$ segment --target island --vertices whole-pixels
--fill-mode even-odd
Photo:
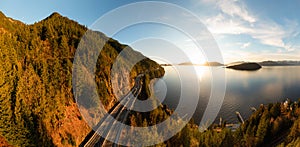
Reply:
[[[251,71],[258,70],[262,67],[260,64],[252,62],[246,62],[248,63],[243,63],[232,65],[225,67],[228,68],[238,70],[247,70]]]

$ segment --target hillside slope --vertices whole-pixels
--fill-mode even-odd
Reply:
[[[74,21],[62,16],[58,13],[54,13],[45,19],[32,25],[27,25],[7,17],[0,11],[0,103],[1,107],[0,112],[0,133],[11,145],[22,146],[75,146],[79,144],[90,130],[80,114],[74,99],[72,87],[72,64],[76,49],[82,37],[88,29]],[[127,46],[121,44],[115,40],[110,39],[104,46],[98,58],[95,81],[97,82],[99,97],[107,110],[117,101],[112,89],[112,82],[122,85],[123,80],[132,80],[137,75],[147,70],[151,71],[152,78],[157,77],[161,77],[164,73],[164,69],[150,59],[146,58],[135,65],[130,73],[130,77],[122,78],[120,74],[117,81],[111,81],[111,67],[119,53]],[[125,64],[131,61],[134,57],[143,55],[129,48],[128,55],[122,60]],[[102,33],[98,32],[94,32],[92,36],[94,40],[104,40],[109,39]],[[120,71],[125,72],[129,72],[122,67],[120,67]],[[129,89],[131,85],[127,85],[121,89]]]

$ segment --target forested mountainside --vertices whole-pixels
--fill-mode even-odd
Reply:
[[[0,11],[0,113],[0,134],[9,144],[19,146],[74,146],[79,145],[86,135],[91,129],[85,122],[79,112],[73,96],[72,85],[72,64],[76,49],[82,37],[88,29],[74,21],[62,16],[58,13],[54,13],[45,19],[32,25],[28,25],[16,20],[7,17]],[[113,93],[111,85],[111,67],[114,61],[123,48],[128,47],[113,39],[109,39],[102,33],[94,31],[91,37],[95,40],[104,40],[108,39],[102,50],[98,59],[95,79],[97,83],[99,96],[107,110],[117,101]],[[130,73],[132,81],[135,76],[148,70],[151,77],[161,77],[164,73],[164,69],[150,59],[146,58],[134,66]],[[140,53],[129,48],[128,55],[122,60],[126,63],[138,56],[145,57]],[[121,67],[120,71],[128,72]],[[120,80],[115,82],[122,84]],[[128,89],[131,87],[123,87]]]

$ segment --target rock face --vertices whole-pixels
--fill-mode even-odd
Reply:
[[[261,67],[262,66],[257,63],[243,63],[239,64],[225,67],[228,68],[238,70],[248,70],[252,71],[255,70],[259,70]]]

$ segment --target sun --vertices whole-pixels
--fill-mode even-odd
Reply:
[[[199,63],[203,65],[204,64],[206,63],[206,60],[203,58],[202,57],[199,61]]]

